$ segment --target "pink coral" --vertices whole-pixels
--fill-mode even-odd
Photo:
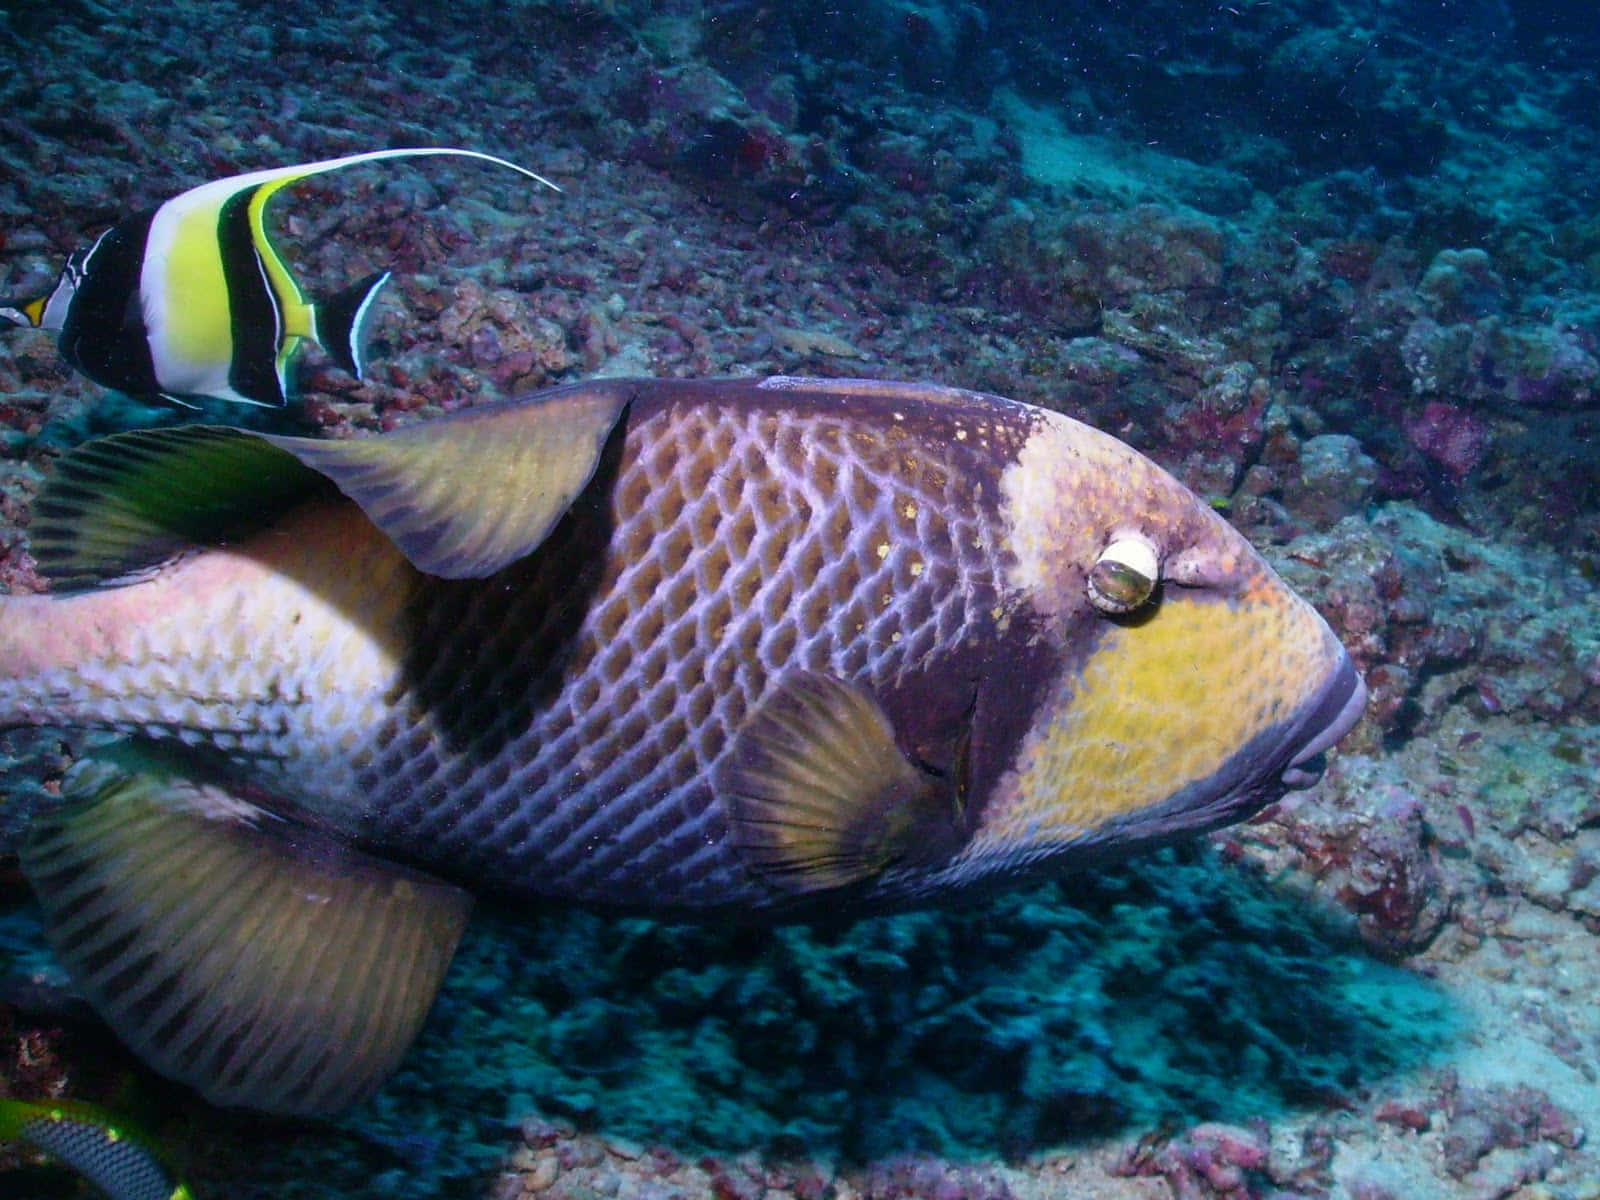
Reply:
[[[1484,418],[1462,407],[1441,401],[1428,401],[1418,413],[1407,414],[1403,419],[1403,430],[1410,444],[1445,470],[1458,484],[1481,463],[1490,443],[1490,427]]]

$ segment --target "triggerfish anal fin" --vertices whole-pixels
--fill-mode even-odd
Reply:
[[[188,771],[189,763],[123,747],[112,756],[86,762],[69,781],[70,802],[36,822],[21,853],[22,867],[41,903],[50,940],[92,1004],[124,1041],[157,1070],[194,1087],[212,1102],[296,1115],[326,1115],[367,1097],[398,1065],[433,1001],[471,908],[467,893],[418,872],[370,858],[329,837],[286,822]]]
[[[786,889],[801,892],[843,887],[868,881],[896,863],[930,861],[953,852],[960,838],[961,811],[960,780],[942,777],[913,763],[898,746],[889,718],[869,691],[831,675],[798,671],[788,675],[739,731],[716,786],[728,808],[734,839],[752,866]]]
[[[113,1200],[192,1200],[192,1192],[162,1162],[149,1138],[131,1129],[122,1119],[100,1106],[69,1100],[36,1102],[0,1097],[0,1141],[22,1141],[76,1169]]]
[[[458,412],[444,419],[406,427],[378,438],[326,440],[261,435],[334,482],[422,571],[448,578],[482,578],[525,556],[539,545],[593,476],[607,441],[628,403],[628,385],[602,382],[559,389],[529,401],[513,401]]]

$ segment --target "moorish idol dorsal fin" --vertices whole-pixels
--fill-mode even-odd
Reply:
[[[446,156],[467,158],[504,166],[559,192],[554,182],[499,156],[453,147],[423,147],[381,150],[242,174],[204,184],[169,200],[152,216],[141,280],[143,313],[156,375],[167,392],[198,394],[268,405],[283,405],[291,394],[290,372],[301,342],[331,328],[335,343],[329,348],[337,361],[358,364],[360,355],[347,350],[353,328],[318,318],[315,304],[307,299],[266,229],[266,206],[280,190],[311,176],[368,163],[405,158]],[[197,292],[226,297],[226,305],[206,313],[185,305],[185,296]],[[369,279],[362,295],[368,301],[380,285]],[[348,307],[353,320],[364,315],[365,303]],[[226,370],[217,371],[226,347]]]
[[[428,1012],[471,909],[467,893],[422,873],[369,857],[339,839],[283,820],[199,774],[181,757],[123,746],[76,769],[63,808],[35,820],[20,857],[43,910],[49,938],[92,1004],[125,1042],[162,1073],[197,1088],[210,1102],[296,1115],[333,1113],[369,1096],[395,1069]]]

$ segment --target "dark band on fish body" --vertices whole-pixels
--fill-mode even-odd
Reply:
[[[233,355],[228,372],[229,383],[241,396],[282,405],[287,400],[277,368],[277,358],[283,339],[283,314],[270,277],[264,265],[251,223],[250,206],[259,188],[252,188],[232,195],[220,208],[218,223],[218,243],[228,302]]]
[[[134,394],[147,394],[159,390],[140,301],[140,281],[151,223],[157,210],[148,210],[108,230],[79,265],[80,277],[57,342],[63,358],[99,384]]]

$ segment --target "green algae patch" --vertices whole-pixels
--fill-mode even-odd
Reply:
[[[914,913],[835,927],[809,925],[760,930],[671,925],[571,911],[547,911],[528,923],[487,919],[468,935],[439,1005],[405,1067],[374,1104],[340,1123],[363,1146],[405,1155],[412,1182],[432,1169],[445,1182],[486,1165],[491,1147],[532,1112],[683,1154],[750,1150],[861,1161],[915,1151],[988,1159],[1159,1125],[1281,1116],[1372,1085],[1421,1063],[1448,1040],[1455,1022],[1440,991],[1419,975],[1373,960],[1339,927],[1254,872],[1222,865],[1208,848],[1167,850],[1109,873],[1004,896],[963,911]]]

